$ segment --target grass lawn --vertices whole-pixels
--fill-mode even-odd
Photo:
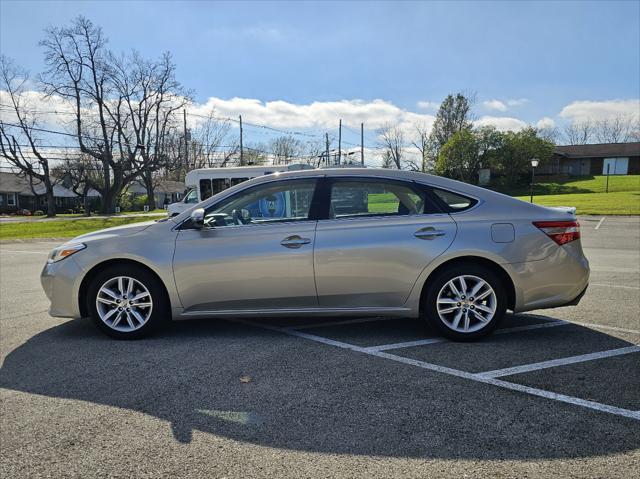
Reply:
[[[32,222],[6,223],[0,224],[0,240],[34,238],[69,238],[101,229],[133,223],[145,221],[149,221],[148,217],[112,217],[108,218],[101,218],[81,220],[64,220],[41,222]]]
[[[606,191],[606,176],[588,176],[584,177],[573,177],[561,182],[545,182],[544,178],[537,178],[534,184],[534,194],[539,195],[573,194],[584,193],[602,193]],[[609,178],[609,192],[640,191],[640,175],[611,175]],[[524,185],[514,188],[498,189],[499,191],[512,196],[523,196],[529,194],[529,185]]]
[[[577,208],[577,214],[610,215],[640,215],[640,190],[634,191],[606,193],[591,193],[550,195],[538,196],[534,195],[534,203],[546,206],[573,206]],[[529,195],[525,196],[519,196],[518,198],[525,201],[529,201]]]

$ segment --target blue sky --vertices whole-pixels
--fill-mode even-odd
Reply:
[[[38,45],[46,26],[64,24],[80,13],[102,26],[114,51],[127,51],[133,47],[149,57],[170,49],[177,64],[179,77],[184,85],[195,90],[198,103],[206,104],[209,98],[219,99],[209,104],[226,113],[253,114],[253,120],[283,124],[281,116],[272,117],[264,103],[247,110],[231,98],[278,102],[280,114],[290,106],[329,102],[362,100],[367,105],[378,98],[398,109],[429,117],[443,97],[458,90],[477,93],[476,116],[516,119],[533,125],[545,118],[557,124],[587,115],[613,111],[636,112],[640,95],[640,1],[548,2],[245,2],[114,2],[0,1],[0,50],[34,73],[42,69],[42,53]],[[360,113],[367,124],[377,108],[358,110],[351,120],[355,124]],[[305,112],[309,116],[320,109]]]

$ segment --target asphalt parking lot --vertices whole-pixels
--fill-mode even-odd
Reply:
[[[591,286],[579,306],[509,316],[498,332],[478,343],[455,343],[443,340],[418,321],[374,318],[326,321],[308,318],[254,321],[193,321],[176,323],[155,337],[137,342],[117,342],[100,335],[88,321],[49,318],[38,275],[53,242],[4,243],[0,246],[1,464],[1,477],[71,476],[80,477],[497,477],[627,477],[640,467],[640,221],[639,217],[585,217],[581,219],[584,246],[592,268]]]

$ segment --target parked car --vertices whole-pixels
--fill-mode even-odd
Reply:
[[[252,179],[222,191],[173,218],[112,228],[80,236],[53,250],[42,273],[42,285],[51,302],[50,315],[64,317],[90,317],[103,332],[116,338],[138,338],[150,333],[168,319],[288,316],[393,316],[423,318],[443,335],[458,340],[475,340],[497,328],[507,309],[517,312],[577,304],[588,286],[589,266],[580,243],[580,228],[572,210],[541,207],[478,187],[435,176],[384,169],[325,169],[281,173]]]

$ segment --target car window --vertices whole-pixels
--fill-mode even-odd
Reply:
[[[204,200],[212,196],[212,189],[211,180],[209,179],[201,179],[199,183],[200,189],[200,195],[202,199],[203,200]]]
[[[330,218],[359,217],[367,216],[420,214],[424,212],[425,194],[409,185],[398,182],[355,180],[340,181],[334,182],[331,189],[330,210]]]
[[[214,227],[236,226],[308,220],[310,215],[311,205],[316,185],[316,179],[305,179],[274,182],[256,186],[242,191],[207,209],[205,213],[205,226]]]
[[[449,208],[451,212],[462,211],[468,209],[474,205],[477,201],[459,194],[444,190],[434,189],[433,191],[436,196],[445,203],[445,205]]]
[[[185,197],[184,202],[186,203],[193,204],[198,203],[198,199],[197,192],[195,189],[193,189],[189,191]]]

